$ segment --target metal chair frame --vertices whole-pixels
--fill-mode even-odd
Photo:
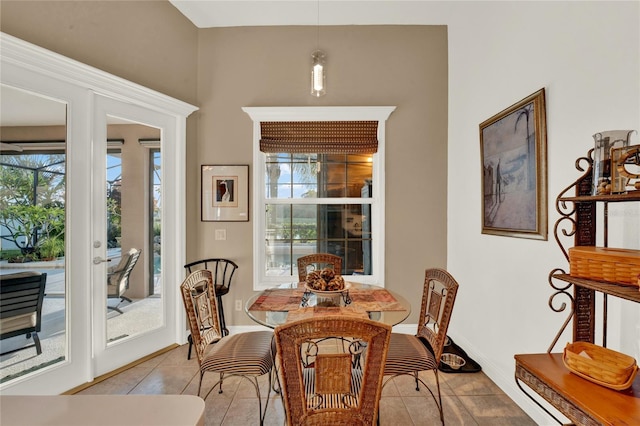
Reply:
[[[223,335],[229,335],[229,331],[227,327],[224,312],[224,306],[222,300],[222,296],[228,294],[231,286],[233,277],[238,266],[234,261],[223,258],[211,258],[194,261],[183,266],[189,274],[196,270],[205,269],[211,271],[218,301],[218,311],[220,324]],[[190,359],[191,355],[193,342],[191,336],[188,337],[189,344],[188,359]]]

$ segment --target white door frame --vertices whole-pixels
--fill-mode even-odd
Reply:
[[[184,277],[186,221],[185,180],[186,168],[185,159],[186,119],[196,107],[29,43],[4,33],[0,33],[0,51],[1,83],[62,101],[67,103],[67,200],[66,209],[67,243],[66,266],[67,293],[66,297],[67,351],[66,361],[0,385],[1,394],[58,394],[92,380],[97,376],[93,355],[92,311],[93,302],[90,284],[93,276],[92,223],[91,197],[93,180],[92,161],[92,142],[94,135],[94,103],[96,94],[153,111],[165,116],[168,121],[163,137],[174,143],[163,145],[163,197],[165,204],[163,211],[163,278],[168,283],[179,283]],[[186,342],[185,315],[179,298],[177,285],[166,285],[164,289],[175,289],[175,294],[169,298],[173,306],[166,306],[175,314],[167,318],[174,323],[173,343]]]

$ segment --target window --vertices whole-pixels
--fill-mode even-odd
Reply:
[[[325,252],[339,255],[343,260],[343,275],[350,275],[349,280],[384,285],[384,177],[382,172],[384,163],[384,122],[393,109],[389,107],[340,108],[323,107],[319,108],[244,108],[254,120],[253,220],[254,224],[254,289],[262,289],[297,280],[297,257],[316,252]],[[265,149],[265,122],[277,122],[281,132],[290,136],[297,132],[287,128],[287,123],[305,120],[312,126],[318,122],[327,122],[335,119],[340,120],[340,135],[348,134],[353,122],[365,120],[374,123],[373,132],[378,147],[376,152],[361,153],[353,152],[360,142],[354,139],[340,140],[335,148],[328,150],[323,146],[332,141],[305,133],[290,146],[282,147],[291,141],[274,144]],[[304,152],[306,146],[311,147],[310,152]],[[336,133],[332,132],[329,139],[335,138]]]

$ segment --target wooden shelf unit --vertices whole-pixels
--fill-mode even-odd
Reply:
[[[549,274],[549,283],[554,291],[548,303],[555,312],[565,311],[565,304],[553,304],[555,298],[565,297],[570,300],[571,308],[568,318],[557,334],[547,353],[515,355],[515,379],[521,390],[557,421],[562,423],[539,402],[541,397],[577,425],[623,425],[640,424],[640,375],[638,375],[630,389],[617,391],[595,384],[569,372],[563,363],[561,353],[551,353],[555,345],[569,323],[573,324],[573,341],[583,341],[594,343],[596,316],[596,292],[603,295],[602,321],[603,325],[603,346],[606,346],[607,308],[607,296],[617,297],[640,304],[640,292],[638,287],[574,277],[559,268]],[[627,194],[591,195],[592,170],[592,158],[583,157],[576,161],[576,168],[581,171],[580,162],[587,162],[588,168],[582,176],[560,193],[556,200],[556,209],[561,214],[554,227],[556,241],[568,261],[568,252],[563,243],[563,237],[573,237],[574,246],[596,246],[596,203],[604,204],[604,223],[600,231],[604,237],[605,247],[608,243],[608,203],[640,202],[640,191],[635,191]],[[537,396],[530,395],[520,384],[525,383]],[[574,188],[575,196],[567,195]]]

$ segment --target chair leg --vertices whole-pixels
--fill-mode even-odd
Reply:
[[[444,419],[443,407],[441,393],[439,381],[438,369],[436,368],[434,371],[436,381],[438,396],[438,405],[441,422],[443,426],[445,424]]]
[[[416,372],[418,371],[414,372],[414,374],[416,385],[416,391],[417,391],[421,390],[419,388],[419,383],[418,372]]]
[[[121,314],[123,314],[123,311],[121,310],[116,306],[115,307],[107,306],[107,309],[110,309],[116,311]]]
[[[193,339],[191,335],[191,333],[188,337],[189,346],[188,351],[188,355],[187,359],[190,360],[191,356],[192,349],[193,343]]]
[[[38,335],[37,332],[33,332],[32,335],[36,349],[37,353],[37,355],[39,355],[43,352],[42,351],[40,340]]]
[[[229,331],[226,326],[226,322],[225,318],[223,305],[221,296],[217,296],[219,315],[219,319],[221,331],[223,336],[225,336],[229,335]]]
[[[202,381],[204,373],[204,371],[200,370],[200,377],[199,382],[197,395],[200,396]]]

